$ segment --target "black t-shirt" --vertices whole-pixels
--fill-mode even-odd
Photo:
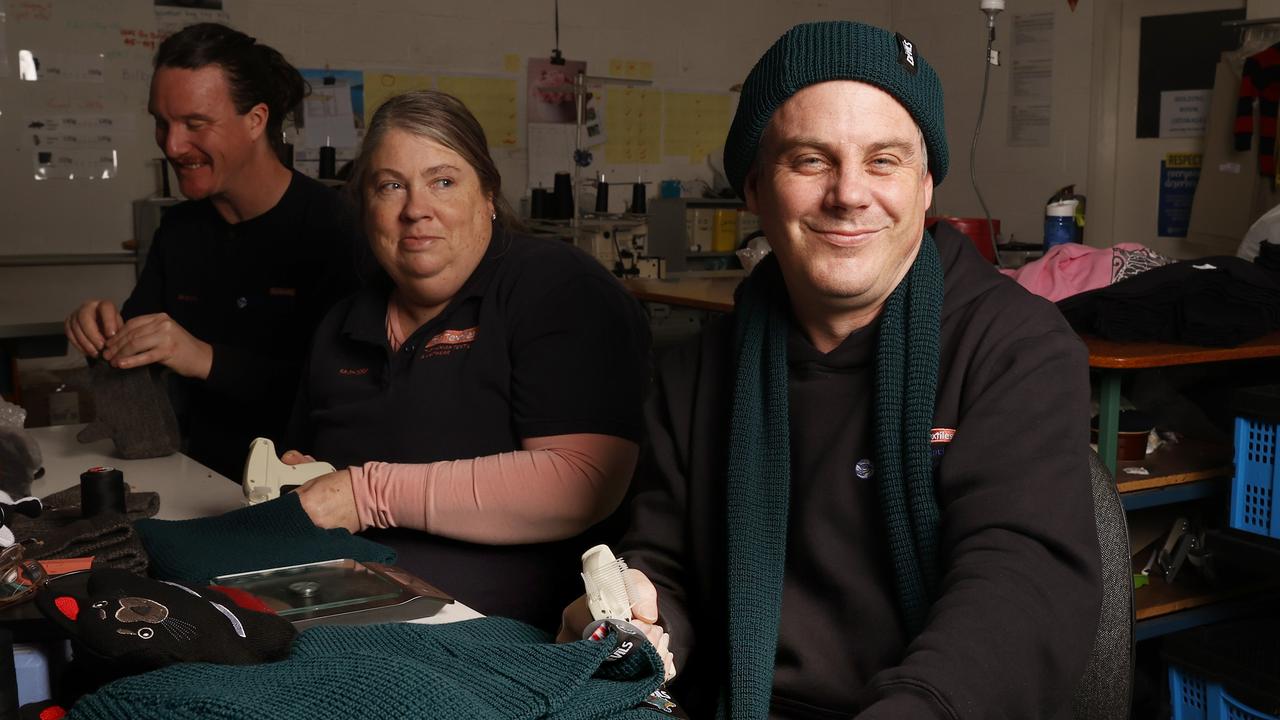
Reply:
[[[398,352],[391,352],[385,331],[389,281],[371,287],[335,306],[317,331],[292,425],[297,447],[340,468],[369,462],[422,463],[484,456],[521,449],[522,438],[595,432],[639,441],[643,427],[642,404],[649,373],[649,331],[640,305],[595,260],[563,242],[507,233],[497,226],[484,258],[443,312],[410,335]],[[482,612],[514,617],[553,629],[565,603],[582,593],[579,558],[596,536],[536,545],[489,546],[446,540],[417,530],[371,531],[369,535],[398,549],[400,564]]]
[[[164,311],[195,337],[214,346],[214,359],[207,382],[176,377],[170,388],[182,422],[187,454],[233,480],[240,480],[248,446],[254,437],[265,436],[281,443],[312,331],[335,301],[358,288],[357,259],[364,249],[354,222],[336,192],[295,171],[287,191],[270,211],[234,225],[223,220],[209,200],[183,202],[168,211],[155,235],[143,274],[121,312],[126,319]]]

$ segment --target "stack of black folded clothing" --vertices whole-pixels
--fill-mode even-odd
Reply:
[[[1116,341],[1146,341],[1221,347],[1234,346],[1280,328],[1280,275],[1238,257],[1216,256],[1158,267],[1103,288],[1079,294],[1060,301],[1057,306],[1076,330]]]

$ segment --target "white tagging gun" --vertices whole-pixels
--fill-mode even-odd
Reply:
[[[257,438],[252,441],[245,466],[242,487],[247,504],[252,505],[280,497],[282,488],[296,487],[315,477],[335,471],[334,467],[326,462],[312,462],[295,465],[284,464],[278,457],[273,442],[265,438]]]

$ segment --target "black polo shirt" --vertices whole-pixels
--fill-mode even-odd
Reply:
[[[144,271],[121,312],[126,319],[164,311],[195,337],[214,346],[213,365],[206,381],[175,377],[170,389],[182,423],[186,453],[227,477],[239,481],[250,441],[260,435],[281,444],[312,332],[335,301],[358,288],[357,259],[367,254],[353,218],[335,191],[295,171],[285,193],[274,207],[261,215],[238,223],[227,223],[208,200],[182,202],[166,212],[153,241]]]
[[[417,463],[479,457],[520,449],[523,438],[579,433],[601,433],[639,441],[642,430],[642,405],[649,374],[649,331],[640,306],[598,262],[566,243],[505,232],[497,225],[483,260],[442,313],[411,334],[398,352],[391,352],[385,330],[390,281],[369,288],[335,306],[317,330],[295,413],[296,446],[341,468],[370,461]],[[581,593],[579,557],[595,537],[524,546],[485,546],[449,540],[418,531],[394,530],[369,533],[399,550],[400,564],[482,612],[515,617],[553,629],[564,604]]]

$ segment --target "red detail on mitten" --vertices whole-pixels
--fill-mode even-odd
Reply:
[[[57,609],[65,616],[73,622],[77,620],[79,609],[78,603],[75,598],[70,596],[60,596],[55,599],[54,603]]]
[[[55,705],[46,708],[40,711],[38,716],[39,720],[61,720],[66,717],[67,713],[65,709],[60,706]]]
[[[275,610],[268,606],[257,596],[241,589],[211,584],[210,588],[228,597],[237,606],[250,610],[275,615]]]

